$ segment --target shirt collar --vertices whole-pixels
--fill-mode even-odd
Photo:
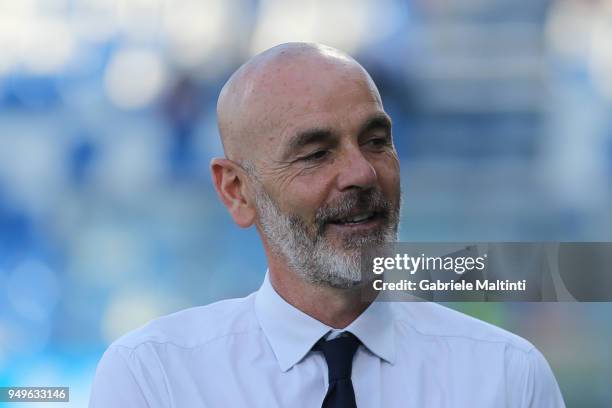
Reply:
[[[395,363],[394,317],[391,311],[389,302],[374,301],[363,313],[348,326],[344,329],[355,335],[369,351],[391,364]]]
[[[304,358],[318,340],[331,330],[332,328],[306,314],[285,301],[272,286],[267,272],[263,283],[256,295],[255,304],[255,314],[283,372],[288,370]],[[343,330],[349,331],[359,338],[363,345],[374,354],[392,364],[395,362],[394,325],[388,302],[374,302],[354,321]]]

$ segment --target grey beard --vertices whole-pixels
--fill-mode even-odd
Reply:
[[[396,241],[399,218],[399,202],[396,206],[384,199],[380,191],[371,192],[367,196],[362,192],[362,196],[350,195],[336,206],[320,208],[315,217],[315,225],[310,230],[300,217],[282,212],[260,183],[256,180],[256,202],[261,230],[273,252],[284,258],[290,268],[308,283],[347,289],[367,282],[367,277],[363,277],[361,271],[361,249],[366,246],[376,246]],[[327,220],[346,213],[358,205],[368,205],[375,208],[384,209],[387,217],[383,226],[371,234],[349,237],[342,242],[342,248],[338,248],[328,241],[324,235]]]

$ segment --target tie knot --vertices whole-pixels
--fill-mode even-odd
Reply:
[[[352,361],[355,353],[360,344],[359,339],[349,332],[343,332],[340,336],[332,340],[326,341],[322,339],[317,342],[313,349],[322,352],[327,363],[330,383],[342,379],[351,379]]]

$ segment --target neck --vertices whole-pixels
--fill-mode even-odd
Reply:
[[[346,327],[352,322],[372,303],[374,296],[364,296],[364,287],[360,286],[349,289],[341,289],[320,285],[315,285],[307,282],[287,267],[284,263],[269,258],[269,276],[272,286],[283,299],[298,309],[319,321],[331,327],[341,329]]]

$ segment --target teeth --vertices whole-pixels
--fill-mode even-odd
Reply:
[[[359,215],[351,218],[347,218],[342,220],[343,223],[353,223],[360,222],[371,217],[372,215],[372,213],[367,213],[365,214]]]

